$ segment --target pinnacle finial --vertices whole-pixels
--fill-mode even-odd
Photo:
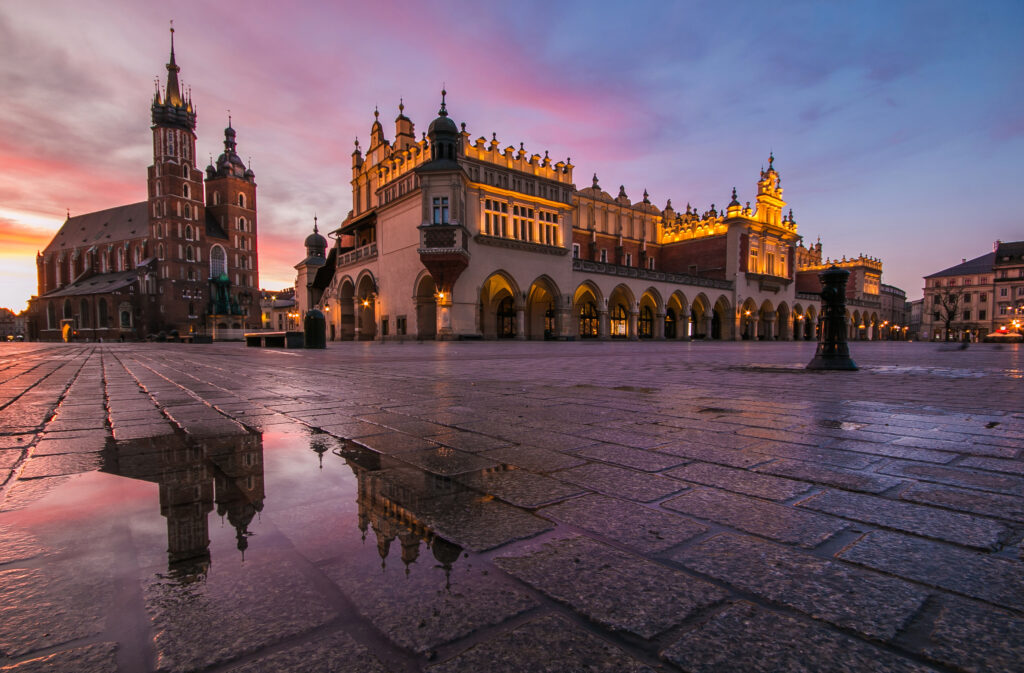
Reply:
[[[446,117],[448,116],[446,108],[446,102],[445,100],[447,92],[444,84],[443,83],[441,94],[442,98],[441,105],[439,112],[438,111],[439,116]]]
[[[399,108],[400,115],[404,113],[404,98],[400,97],[400,101]]]
[[[231,110],[227,108],[228,122],[228,128],[232,128],[232,117]]]
[[[375,121],[377,121],[379,117],[379,110],[377,105],[375,105],[374,113]]]
[[[318,232],[318,218],[316,214],[314,216],[314,233],[317,234]]]
[[[593,176],[592,186],[596,189],[599,189],[599,185],[597,173],[595,172]]]
[[[774,160],[773,151],[770,151],[769,162],[769,170],[774,170],[773,165]]]

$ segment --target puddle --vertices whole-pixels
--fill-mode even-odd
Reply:
[[[516,470],[488,460],[485,468],[445,475],[443,463],[477,456],[447,449],[435,452],[441,470],[422,470],[401,457],[378,453],[324,434],[269,432],[226,437],[195,444],[176,435],[122,443],[106,448],[98,472],[17,482],[11,492],[20,509],[0,512],[0,546],[12,550],[0,559],[0,595],[7,591],[5,573],[35,572],[42,582],[37,592],[64,591],[69,597],[61,614],[89,626],[96,638],[122,643],[117,657],[122,670],[146,670],[185,661],[184,670],[203,669],[233,655],[232,648],[262,648],[292,633],[306,632],[336,618],[345,623],[367,619],[392,641],[422,652],[451,637],[451,628],[471,628],[452,615],[460,610],[486,623],[488,611],[505,620],[502,609],[523,610],[533,603],[488,572],[475,553],[551,529],[551,523],[467,485],[485,483],[487,476]],[[55,595],[47,600],[21,600],[0,610],[8,623],[32,623],[36,639],[26,644],[25,653],[82,638],[84,633],[56,620],[53,604],[65,600]],[[216,625],[226,620],[234,625],[226,631]]]
[[[957,368],[945,368],[918,366],[902,366],[898,365],[886,366],[875,365],[862,367],[863,371],[880,374],[906,374],[935,376],[943,378],[956,379],[982,378],[998,372],[976,370]],[[1011,370],[1002,373],[1012,377]]]

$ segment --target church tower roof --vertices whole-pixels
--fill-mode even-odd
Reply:
[[[196,113],[189,97],[183,95],[178,76],[180,69],[176,62],[174,47],[174,31],[173,23],[170,29],[171,37],[170,59],[166,66],[168,74],[165,93],[161,98],[159,87],[152,103],[152,122],[154,126],[162,126],[178,128],[194,132],[196,124]]]

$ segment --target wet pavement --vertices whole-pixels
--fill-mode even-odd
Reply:
[[[333,343],[326,351],[258,350],[235,344],[0,345],[0,671],[300,671],[441,672],[468,671],[1020,671],[1024,652],[1024,348],[981,345],[953,352],[933,344],[853,343],[860,372],[805,372],[813,343]]]

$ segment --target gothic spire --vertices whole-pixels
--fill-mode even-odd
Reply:
[[[183,100],[181,96],[178,79],[178,73],[180,69],[175,60],[174,43],[174,34],[173,21],[172,19],[170,30],[171,42],[170,59],[166,66],[168,73],[168,77],[165,101],[169,104],[178,107],[183,106]]]

